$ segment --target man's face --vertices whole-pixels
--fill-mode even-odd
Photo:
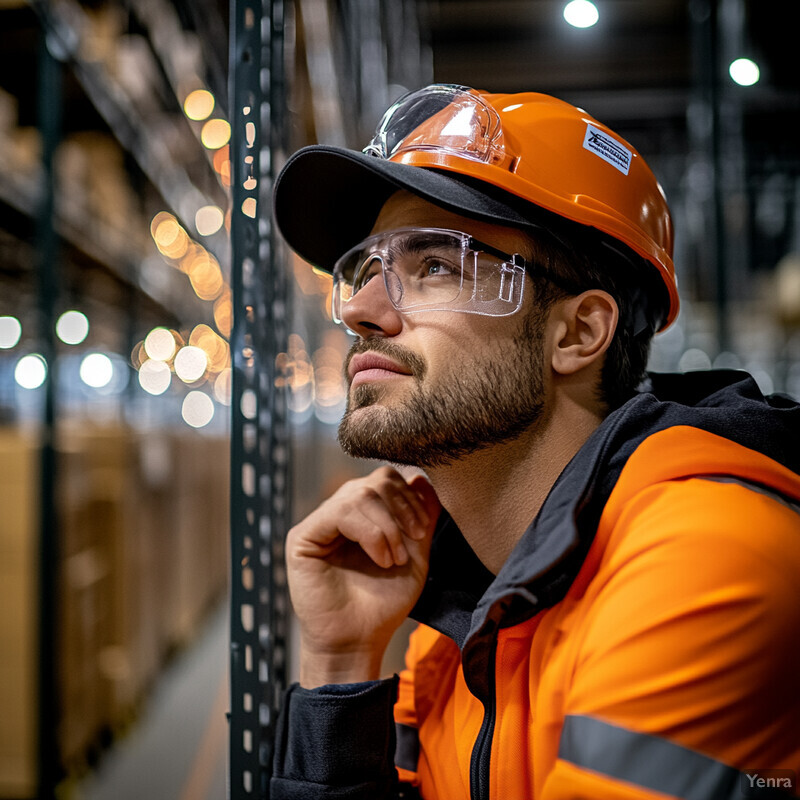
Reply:
[[[350,455],[424,467],[442,466],[470,453],[517,437],[542,418],[545,394],[542,346],[546,321],[533,305],[530,279],[526,277],[527,291],[521,310],[511,317],[490,317],[454,311],[426,311],[402,314],[393,307],[381,280],[371,280],[342,308],[343,322],[361,338],[352,347],[345,364],[349,388],[347,408],[339,429],[339,442]],[[478,222],[445,210],[406,192],[398,192],[386,202],[373,229],[373,234],[405,227],[436,227],[462,231],[506,253],[526,253],[526,238],[514,229]]]

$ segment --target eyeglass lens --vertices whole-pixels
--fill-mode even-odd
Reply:
[[[381,280],[391,302],[399,311],[446,309],[499,316],[515,313],[521,301],[524,268],[514,263],[505,261],[506,256],[476,248],[470,237],[460,232],[430,229],[406,230],[371,237],[343,257],[336,266],[333,305],[335,319],[340,320],[343,305],[375,278]]]
[[[363,252],[357,256],[364,259],[353,277],[351,293],[355,294],[382,270],[387,290],[394,305],[400,309],[423,305],[452,303],[461,291],[464,274],[464,262],[465,248],[462,240],[454,235],[435,232],[413,232],[400,236],[393,236],[383,246],[370,252],[364,257]]]

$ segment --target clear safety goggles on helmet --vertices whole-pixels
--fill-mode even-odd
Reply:
[[[466,86],[446,84],[435,84],[402,96],[386,111],[377,128],[373,140],[362,150],[366,154],[388,159],[407,150],[440,152],[490,164],[510,163],[514,156],[506,152],[501,122],[497,111],[474,90]]]
[[[459,231],[433,228],[405,228],[378,234],[366,239],[339,258],[333,269],[332,313],[334,321],[341,322],[344,306],[374,278],[380,279],[394,308],[405,313],[445,310],[500,317],[514,314],[522,304],[526,262],[521,256],[504,253]]]

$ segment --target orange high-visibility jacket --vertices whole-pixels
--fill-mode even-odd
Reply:
[[[798,406],[767,407],[748,380],[729,387],[698,376],[692,379],[698,407],[639,398],[607,420],[560,477],[539,515],[497,577],[483,575],[452,525],[437,533],[429,581],[414,614],[427,622],[413,634],[394,709],[396,739],[390,730],[394,682],[290,691],[276,748],[272,797],[384,798],[417,794],[426,800],[543,800],[767,797],[795,794],[800,763],[800,500]],[[397,776],[389,769],[394,754]]]

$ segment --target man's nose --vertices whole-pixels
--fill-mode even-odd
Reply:
[[[383,277],[380,273],[365,283],[359,291],[343,304],[341,311],[342,322],[352,331],[363,338],[377,335],[394,336],[402,330],[402,315],[394,306],[389,297]]]

